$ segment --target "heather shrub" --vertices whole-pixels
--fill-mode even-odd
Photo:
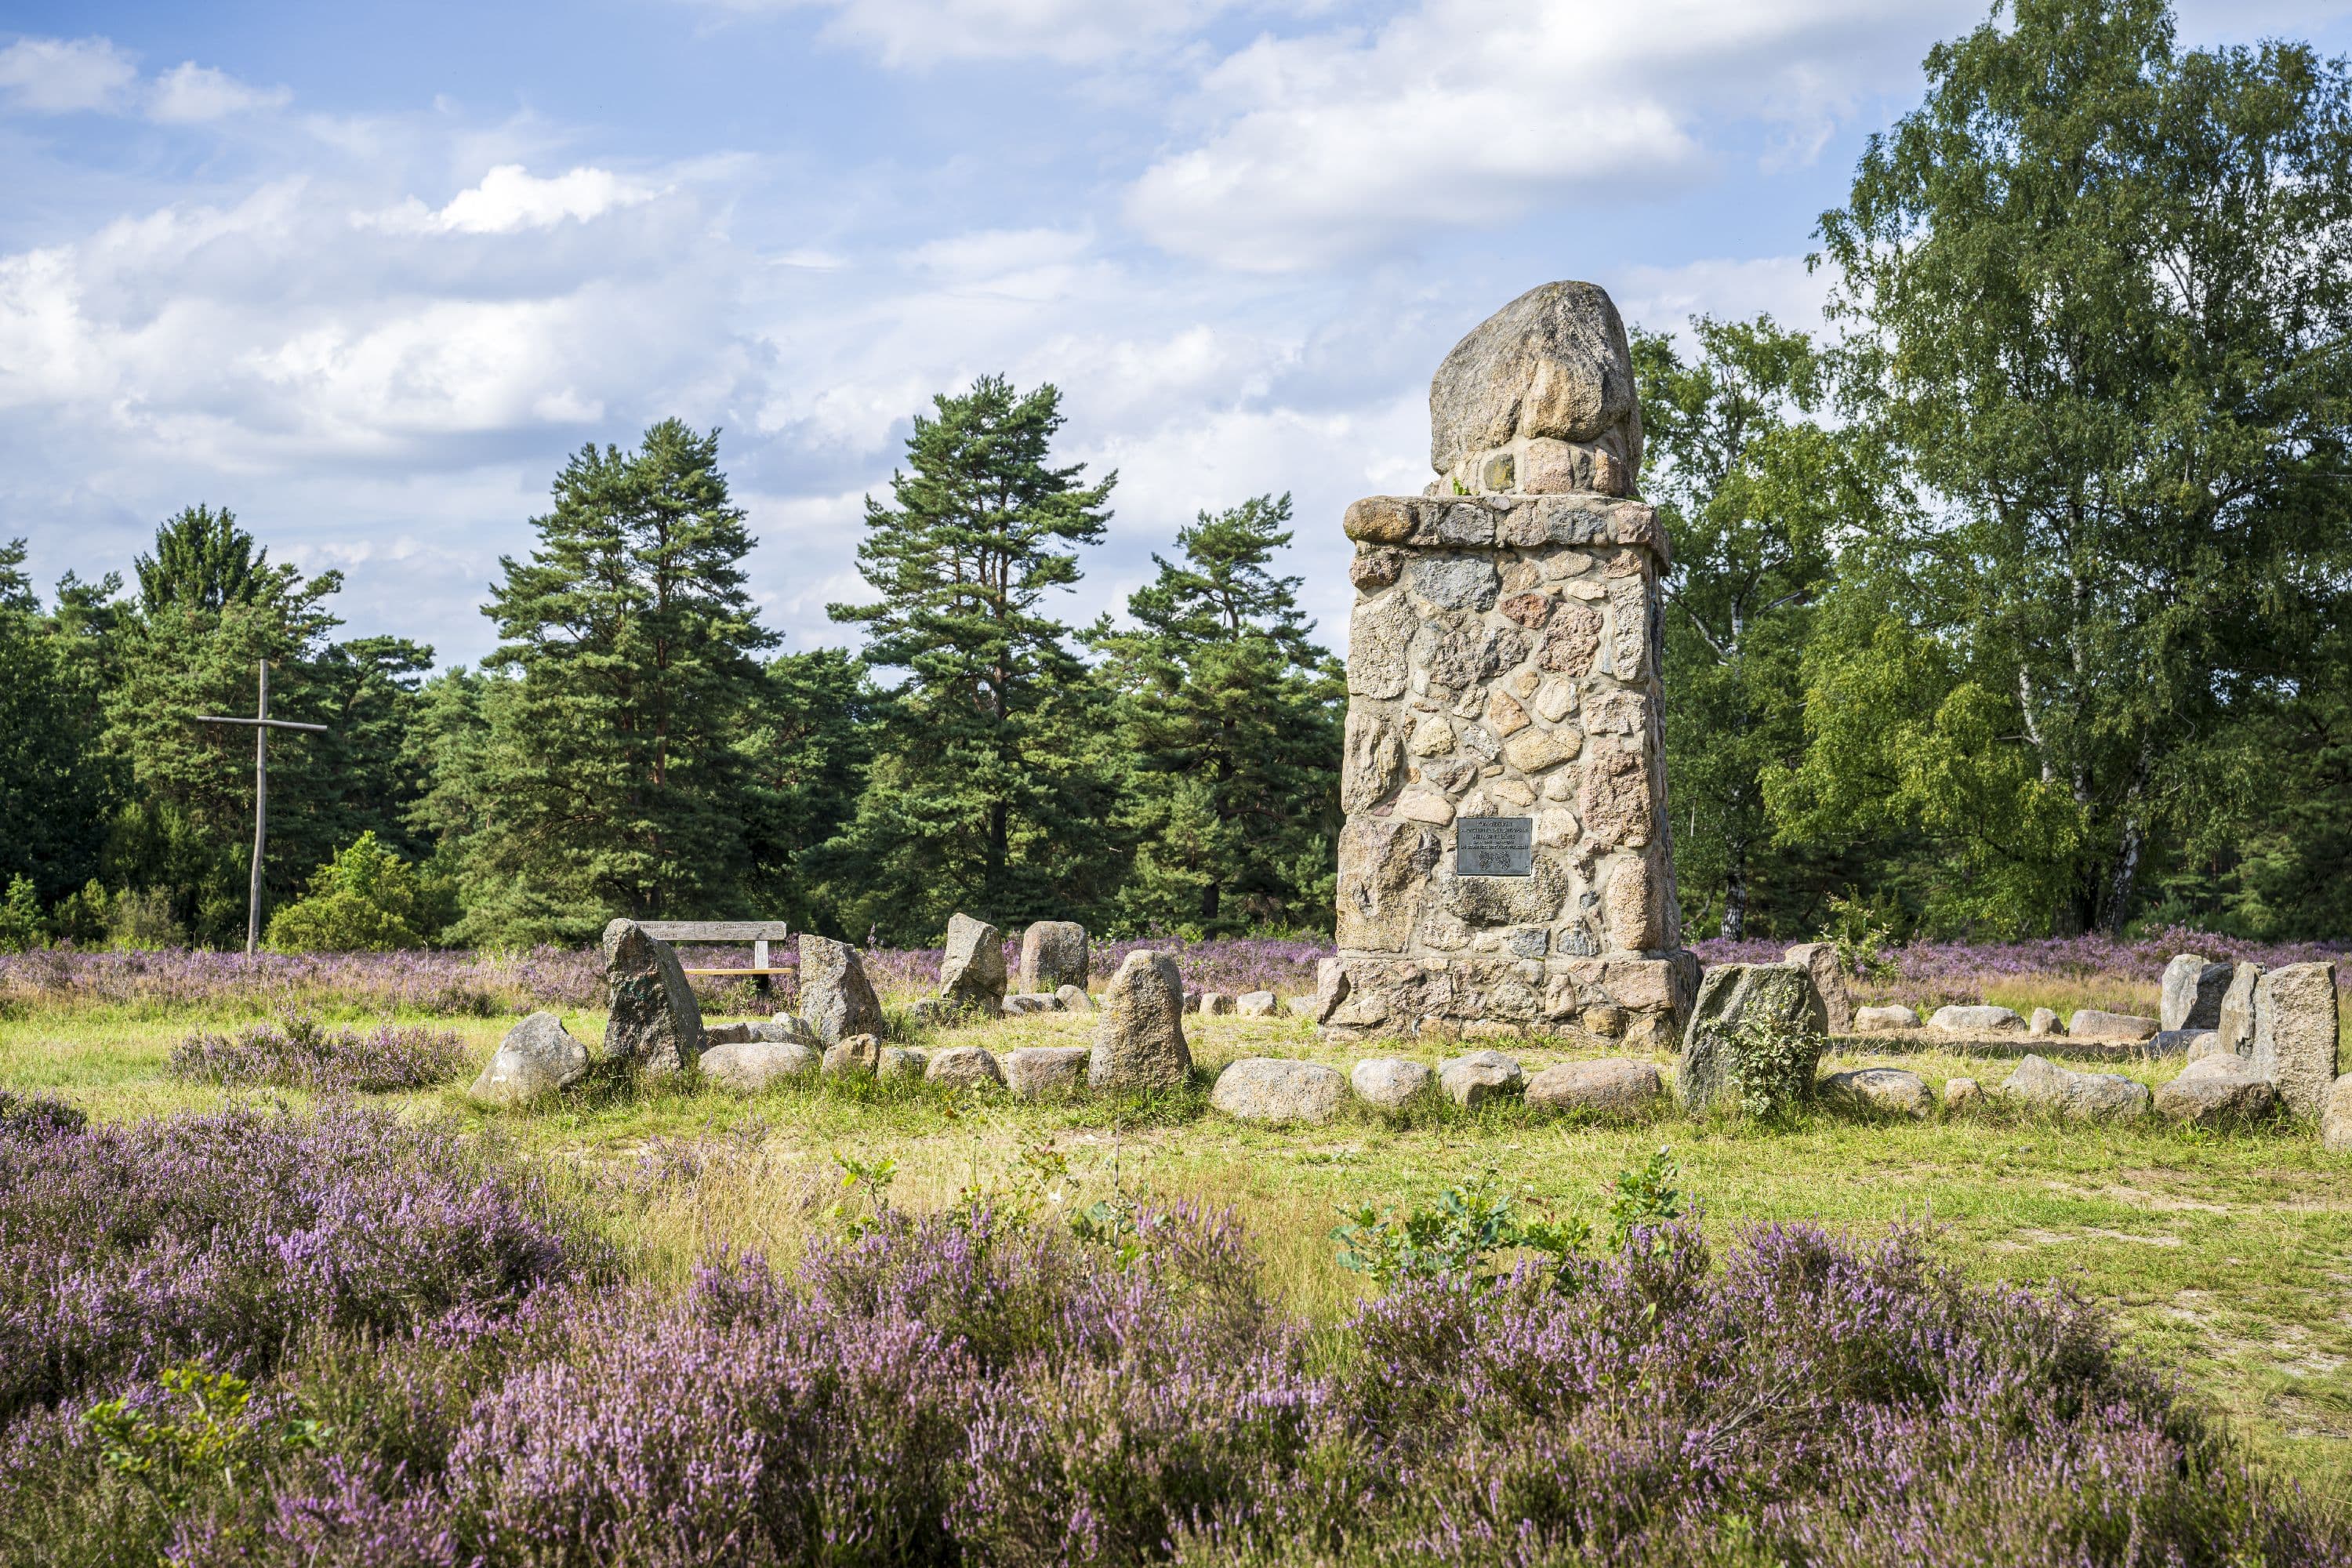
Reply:
[[[345,1105],[307,1118],[249,1106],[27,1141],[0,1138],[0,1418],[189,1360],[252,1379],[268,1373],[300,1333],[350,1331],[398,1335],[421,1328],[457,1334],[499,1319],[543,1285],[604,1264],[601,1247],[512,1160],[478,1140],[460,1140],[442,1124],[410,1125],[372,1110]]]
[[[199,1030],[175,1043],[165,1070],[176,1078],[237,1087],[273,1086],[322,1091],[386,1092],[425,1088],[460,1075],[472,1064],[462,1042],[454,1032],[384,1024],[364,1034],[348,1027],[330,1027],[306,1014],[289,1014],[277,1023],[248,1027],[233,1037]]]
[[[46,1096],[19,1094],[0,1089],[0,1139],[35,1142],[80,1132],[88,1126],[87,1115],[75,1106]]]

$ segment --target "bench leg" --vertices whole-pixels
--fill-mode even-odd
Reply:
[[[770,968],[769,942],[764,940],[757,940],[753,944],[755,967],[762,971]],[[772,993],[771,976],[763,973],[755,977],[755,994],[764,997]]]

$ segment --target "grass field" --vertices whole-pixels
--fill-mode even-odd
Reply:
[[[1486,1170],[1532,1202],[1596,1211],[1605,1182],[1667,1145],[1717,1237],[1751,1220],[1811,1218],[1868,1236],[1900,1219],[1932,1223],[1942,1252],[1980,1277],[2036,1284],[2063,1279],[2111,1310],[2130,1338],[2227,1413],[2267,1462],[2342,1505],[2352,1505],[2352,1161],[2324,1153],[2308,1125],[2212,1136],[2158,1125],[2086,1130],[1991,1110],[1916,1124],[1873,1123],[1818,1110],[1775,1130],[1663,1116],[1640,1126],[1586,1124],[1538,1118],[1514,1103],[1471,1112],[1433,1106],[1394,1123],[1360,1108],[1323,1128],[1270,1129],[1238,1125],[1209,1111],[1204,1089],[1218,1067],[1242,1057],[1276,1054],[1347,1066],[1375,1049],[1326,1046],[1298,1019],[1188,1019],[1197,1071],[1190,1092],[1149,1105],[953,1099],[919,1085],[812,1082],[746,1100],[707,1090],[670,1089],[494,1115],[468,1105],[461,1082],[384,1100],[509,1139],[572,1184],[646,1278],[682,1280],[709,1250],[752,1248],[786,1262],[844,1195],[839,1158],[897,1162],[892,1198],[909,1208],[941,1206],[969,1187],[1083,1205],[1117,1186],[1233,1205],[1247,1223],[1278,1292],[1310,1317],[1336,1317],[1361,1288],[1337,1262],[1328,1235],[1340,1205],[1417,1204]],[[225,1091],[169,1078],[164,1061],[184,1026],[86,1008],[0,1018],[0,1088],[50,1091],[106,1120],[219,1106]],[[1050,1014],[957,1030],[954,1041],[992,1047],[1084,1043],[1090,1019]],[[1868,1059],[1915,1068],[1935,1084],[1961,1074],[1996,1084],[2013,1063],[1937,1054]],[[477,1062],[486,1061],[507,1021],[407,1019],[457,1029]],[[1579,1053],[1570,1042],[1529,1042],[1517,1053],[1529,1070]],[[1049,1193],[1025,1152],[1049,1146],[1070,1162]],[[602,1029],[598,1014],[575,1011],[566,1023],[584,1037]],[[2158,1083],[2177,1065],[2147,1062],[2122,1069]],[[1403,1048],[1433,1065],[1441,1049]]]

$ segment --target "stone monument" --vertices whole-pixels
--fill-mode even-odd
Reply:
[[[1633,492],[1643,443],[1625,330],[1608,295],[1593,285],[1561,281],[1538,288],[1505,307],[1453,349],[1432,383],[1432,464],[1440,477],[1422,497],[1370,497],[1349,507],[1344,526],[1355,544],[1338,889],[1338,969],[1318,987],[1318,1019],[1334,1035],[1499,1034],[1580,1027],[1651,1047],[1671,1045],[1697,979],[1696,960],[1682,948],[1668,839],[1661,727],[1659,586],[1668,545],[1654,511]]]

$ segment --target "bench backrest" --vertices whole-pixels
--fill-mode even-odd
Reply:
[[[652,937],[667,942],[779,942],[788,939],[788,923],[781,921],[641,921],[640,928]]]

